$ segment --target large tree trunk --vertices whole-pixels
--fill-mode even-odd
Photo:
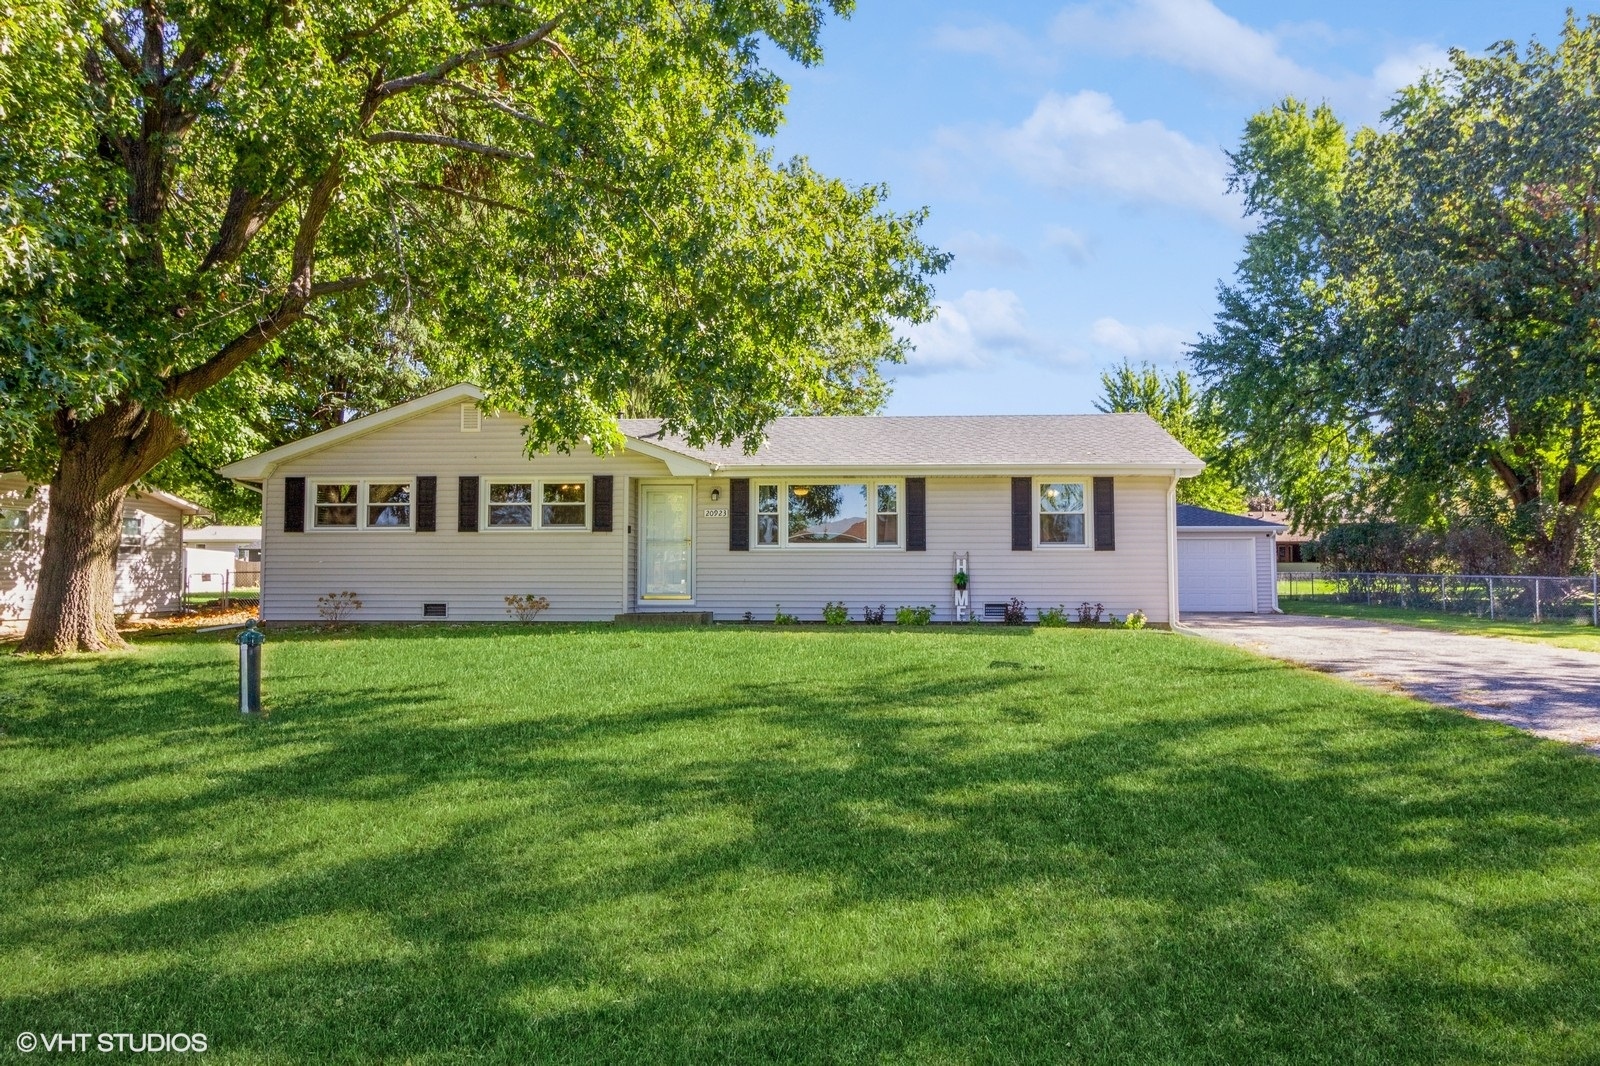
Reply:
[[[44,654],[102,651],[126,646],[113,622],[116,566],[124,501],[131,485],[179,446],[182,434],[169,418],[150,414],[133,405],[117,406],[82,424],[65,414],[56,420],[61,457],[49,487],[47,528],[37,587],[21,651]]]

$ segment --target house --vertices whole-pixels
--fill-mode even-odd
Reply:
[[[182,605],[185,575],[183,553],[185,517],[206,513],[199,505],[162,491],[148,490],[130,492],[124,502],[114,604],[117,612],[137,617],[178,613]],[[25,621],[31,612],[48,513],[48,487],[34,486],[19,474],[0,474],[0,626]]]
[[[226,593],[238,589],[250,589],[259,586],[261,550],[261,527],[241,525],[210,525],[186,531],[184,551],[187,589],[191,592],[207,592]]]
[[[1194,505],[1177,505],[1178,603],[1184,614],[1214,612],[1272,613],[1277,611],[1277,563],[1276,540],[1288,527],[1284,524],[1212,510]]]
[[[1278,535],[1276,542],[1276,556],[1280,573],[1316,573],[1321,571],[1321,565],[1310,556],[1307,548],[1318,538],[1310,532],[1296,529],[1293,525],[1288,512],[1277,510],[1253,510],[1246,513],[1248,517],[1284,526],[1284,531]]]
[[[359,596],[363,620],[505,620],[507,595],[540,594],[550,601],[545,620],[593,620],[656,612],[709,612],[718,620],[771,619],[777,610],[815,621],[828,601],[843,601],[857,618],[864,606],[934,605],[936,621],[955,618],[954,570],[965,564],[973,612],[997,619],[1013,596],[1037,608],[1097,601],[1116,614],[1142,609],[1154,624],[1171,623],[1178,615],[1175,489],[1179,478],[1196,475],[1203,465],[1146,415],[1136,414],[964,417],[790,417],[777,420],[754,455],[734,446],[689,446],[649,420],[624,421],[625,448],[617,454],[525,454],[520,417],[482,413],[478,388],[457,385],[224,467],[220,472],[263,493],[262,617],[270,622],[317,620],[319,596],[347,590]]]

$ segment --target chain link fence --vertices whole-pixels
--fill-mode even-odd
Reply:
[[[1279,576],[1279,599],[1355,604],[1468,615],[1492,620],[1565,621],[1600,626],[1600,575],[1572,576],[1527,576],[1326,572],[1318,573],[1284,573]]]

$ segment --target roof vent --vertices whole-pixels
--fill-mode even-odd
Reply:
[[[982,617],[984,621],[1004,621],[1006,616],[1007,603],[1002,603],[983,603]]]
[[[461,432],[475,433],[481,431],[481,412],[475,403],[461,403],[460,408],[460,426]]]
[[[444,618],[448,616],[448,608],[447,603],[439,602],[437,603],[424,603],[422,606],[422,614],[424,618]]]

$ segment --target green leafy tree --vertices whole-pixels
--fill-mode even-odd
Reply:
[[[1234,164],[1249,209],[1261,220],[1211,336],[1197,348],[1196,363],[1221,396],[1226,416],[1255,442],[1295,449],[1320,441],[1323,451],[1286,480],[1302,510],[1385,512],[1411,522],[1488,524],[1503,531],[1540,568],[1572,568],[1600,483],[1600,151],[1600,18],[1569,19],[1558,48],[1501,43],[1479,57],[1453,52],[1450,67],[1400,94],[1383,130],[1348,135],[1325,109],[1310,113],[1293,101],[1252,121]]]
[[[883,386],[875,367],[903,355],[893,324],[930,316],[929,278],[946,260],[919,240],[920,214],[889,213],[881,186],[847,187],[798,160],[778,164],[755,143],[778,126],[787,88],[759,59],[764,47],[813,64],[825,15],[849,13],[849,0],[618,0],[544,11],[501,0],[183,0],[126,5],[103,0],[0,1],[0,464],[49,483],[51,510],[26,650],[52,652],[119,645],[111,614],[118,515],[127,490],[184,448],[196,468],[266,443],[284,427],[320,424],[318,398],[339,375],[337,354],[358,339],[367,383],[378,337],[431,381],[476,380],[493,406],[529,417],[528,447],[620,444],[616,415],[637,400],[689,439],[752,440],[782,410],[827,408]]]
[[[1103,394],[1094,406],[1102,412],[1141,412],[1149,415],[1183,445],[1208,464],[1200,476],[1179,481],[1178,492],[1179,501],[1232,513],[1245,509],[1246,495],[1223,460],[1227,441],[1210,400],[1194,387],[1190,375],[1182,368],[1164,376],[1149,362],[1138,366],[1128,361],[1101,375]]]

